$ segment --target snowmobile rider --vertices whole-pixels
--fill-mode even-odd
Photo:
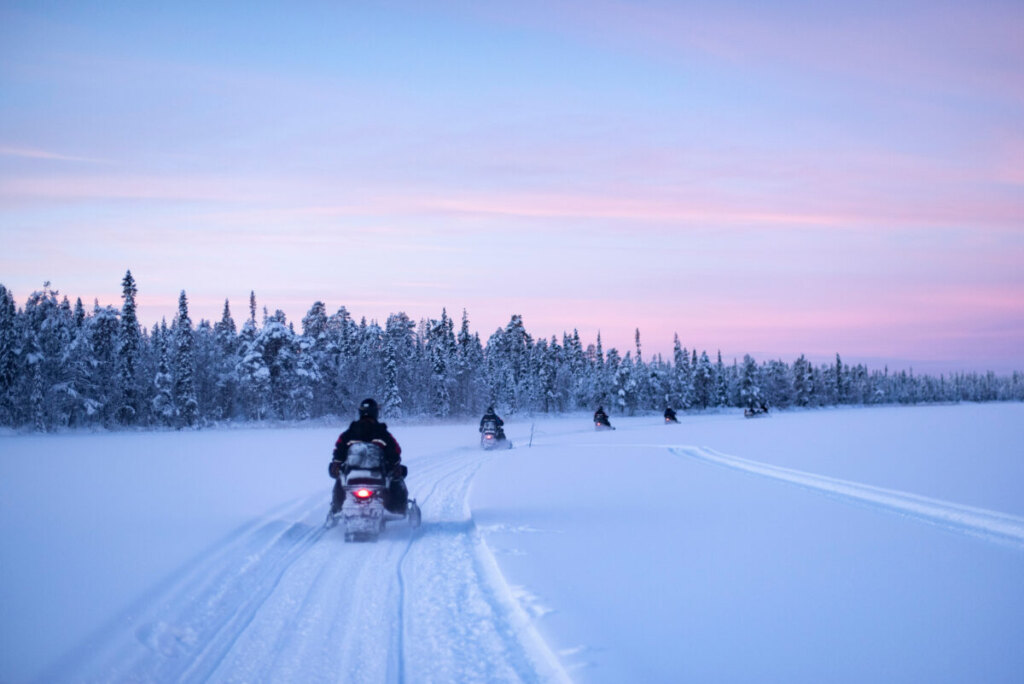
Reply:
[[[345,495],[340,478],[342,467],[346,460],[349,444],[356,442],[376,442],[384,447],[385,465],[391,476],[387,505],[389,511],[399,513],[405,512],[408,500],[408,492],[404,479],[408,469],[401,462],[401,448],[389,431],[386,424],[378,421],[379,409],[377,402],[371,397],[360,403],[358,410],[359,416],[339,437],[336,443],[329,469],[330,476],[335,478],[331,509],[332,515],[341,510]]]
[[[664,414],[664,418],[666,422],[673,422],[678,423],[676,412],[670,407],[666,407]]]
[[[503,420],[496,414],[493,406],[489,406],[481,419],[480,423],[479,432],[483,433],[485,424],[489,421],[493,421],[496,427],[496,438],[499,440],[507,439],[503,429]]]
[[[595,424],[600,425],[611,427],[609,419],[607,415],[604,411],[602,406],[599,406],[597,410],[594,415],[594,420]]]

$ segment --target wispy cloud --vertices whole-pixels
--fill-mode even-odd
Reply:
[[[0,156],[59,161],[74,162],[83,162],[97,164],[112,164],[113,162],[109,160],[96,158],[76,156],[70,155],[34,148],[7,146],[0,146]]]

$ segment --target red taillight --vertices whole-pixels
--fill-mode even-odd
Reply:
[[[372,491],[365,488],[361,488],[353,492],[357,498],[364,499],[368,498],[372,496]]]
[[[495,436],[487,434],[489,435],[485,435],[485,438],[489,440],[492,439],[494,439],[494,437]]]

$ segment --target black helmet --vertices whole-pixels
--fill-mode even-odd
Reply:
[[[490,413],[494,413],[495,410],[493,405],[492,405],[488,407],[486,412],[490,414]]]
[[[359,406],[358,411],[360,418],[367,417],[371,418],[374,420],[378,419],[379,409],[377,402],[373,398],[364,399]]]

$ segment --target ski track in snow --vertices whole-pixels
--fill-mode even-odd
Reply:
[[[534,629],[531,619],[503,578],[470,513],[468,499],[472,479],[487,457],[473,447],[419,457],[409,480],[411,495],[418,498],[423,514],[422,526],[413,532],[404,521],[391,522],[377,543],[345,543],[341,525],[327,530],[322,524],[329,502],[330,492],[289,504],[227,538],[224,543],[187,566],[99,634],[48,676],[82,681],[191,682],[333,681],[337,682],[570,681],[559,662]]]
[[[900,514],[954,532],[1017,548],[1024,549],[1024,518],[989,510],[957,504],[910,493],[878,487],[771,465],[721,453],[705,447],[657,445],[657,448],[666,448],[676,455],[795,485],[842,501]]]

